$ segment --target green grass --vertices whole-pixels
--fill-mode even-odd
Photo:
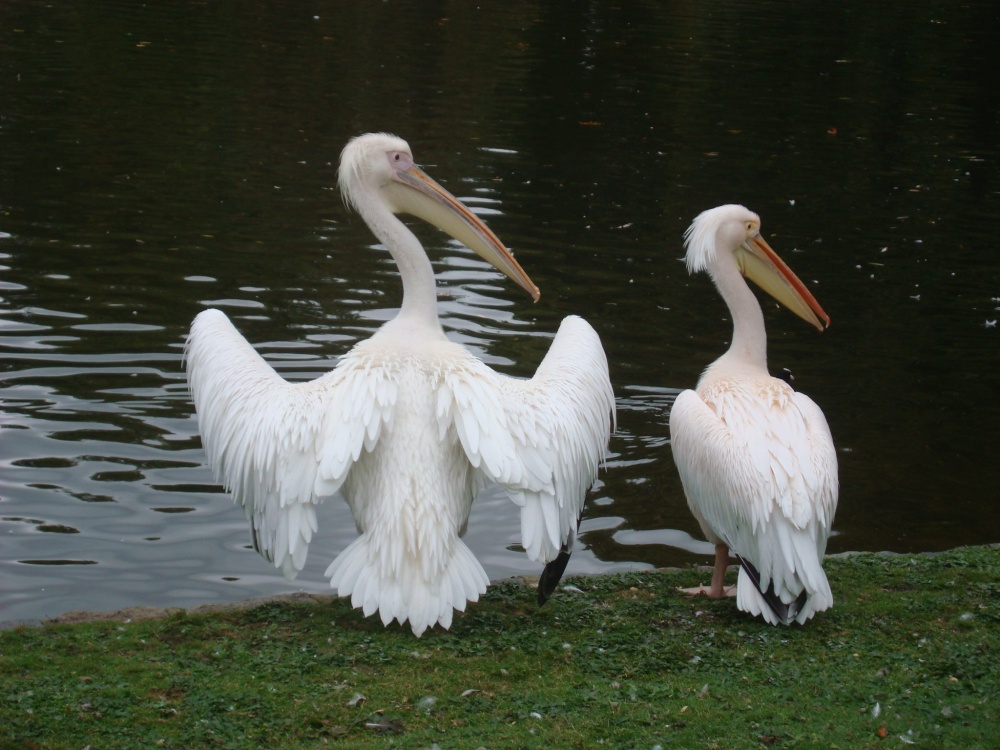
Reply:
[[[738,613],[734,602],[684,598],[674,589],[702,582],[705,573],[692,569],[570,579],[582,592],[561,590],[539,611],[531,588],[521,582],[500,582],[464,615],[458,614],[450,632],[436,629],[418,640],[398,625],[383,629],[377,618],[364,619],[344,601],[272,604],[213,614],[176,613],[158,620],[54,625],[0,632],[0,748],[321,748],[592,748],[902,748],[995,748],[1000,746],[1000,665],[1000,549],[980,546],[933,556],[855,555],[826,561],[837,604],[805,625],[778,629]]]

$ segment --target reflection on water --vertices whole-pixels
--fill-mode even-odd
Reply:
[[[710,553],[686,507],[670,454],[666,423],[673,398],[725,349],[730,330],[724,306],[705,277],[689,278],[680,259],[682,230],[700,210],[723,202],[742,201],[762,215],[766,238],[813,290],[834,321],[822,336],[786,312],[767,307],[771,366],[792,369],[796,385],[823,406],[840,450],[842,499],[831,549],[923,550],[1000,540],[1000,520],[991,512],[997,488],[1000,264],[992,247],[998,206],[996,56],[988,11],[925,0],[904,10],[857,2],[798,10],[779,4],[587,6],[585,10],[519,3],[485,12],[459,5],[314,3],[309,11],[259,4],[153,7],[116,4],[56,6],[28,0],[7,5],[0,40],[0,387],[0,620],[137,604],[185,605],[289,590],[289,585],[250,549],[243,515],[211,480],[182,372],[183,339],[192,318],[206,306],[220,307],[285,378],[312,379],[334,366],[340,354],[392,316],[401,294],[395,268],[357,217],[347,214],[334,187],[337,155],[350,135],[385,128],[408,138],[420,163],[489,222],[543,290],[538,305],[459,245],[417,224],[441,282],[440,310],[448,335],[508,374],[531,375],[564,314],[583,313],[603,337],[618,398],[619,430],[589,504],[571,573],[705,561]],[[492,577],[539,571],[519,553],[517,509],[493,489],[474,506],[467,540]],[[321,533],[294,588],[327,591],[323,569],[356,534],[345,505],[337,500],[322,507]]]

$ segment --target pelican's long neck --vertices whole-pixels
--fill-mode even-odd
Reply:
[[[722,297],[729,309],[733,322],[733,334],[730,348],[719,362],[724,360],[767,372],[767,349],[766,332],[762,310],[756,297],[739,270],[735,257],[731,252],[721,251],[717,255],[717,261],[712,269],[712,277]]]
[[[390,211],[376,195],[371,199],[358,204],[359,213],[379,240],[386,246],[398,268],[403,283],[403,300],[396,320],[423,324],[439,328],[436,285],[432,266],[427,255],[418,239],[406,225]]]

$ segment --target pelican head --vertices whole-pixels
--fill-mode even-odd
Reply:
[[[741,205],[730,204],[703,211],[685,232],[686,264],[690,273],[706,270],[714,279],[722,261],[718,253],[731,252],[742,275],[753,281],[780,303],[821,331],[830,324],[830,318],[802,282],[760,235],[761,217]]]
[[[431,178],[415,164],[409,145],[401,138],[385,133],[370,133],[353,138],[342,151],[338,179],[342,194],[347,205],[360,213],[373,228],[381,224],[377,208],[384,207],[394,214],[409,214],[422,219],[442,230],[472,250],[501,271],[530,294],[536,302],[541,293],[510,252],[489,228],[460,201]]]

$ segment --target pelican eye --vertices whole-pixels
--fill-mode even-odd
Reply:
[[[394,152],[388,152],[387,156],[390,164],[393,168],[405,170],[413,166],[412,158],[405,152],[396,151]]]

